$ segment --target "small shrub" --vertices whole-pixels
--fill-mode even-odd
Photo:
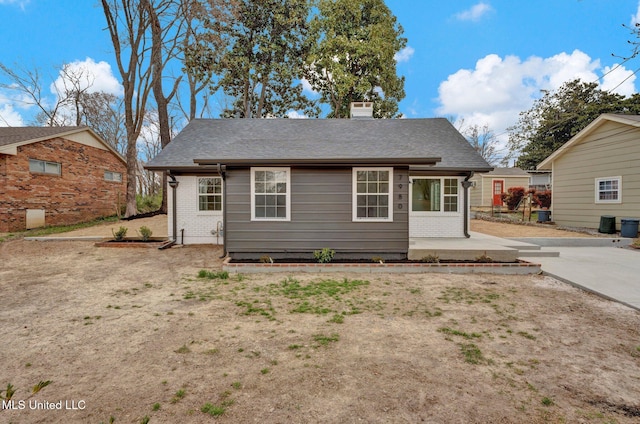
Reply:
[[[440,261],[438,256],[436,255],[428,255],[422,258],[421,257],[421,262],[426,263],[439,263]]]
[[[145,226],[141,226],[139,230],[139,232],[140,236],[143,241],[147,241],[151,238],[152,234],[152,230],[149,228]]]
[[[262,263],[274,263],[274,260],[268,255],[262,255],[259,260],[261,264]]]
[[[332,261],[335,255],[335,250],[328,248],[323,248],[322,250],[318,250],[313,252],[315,258],[317,262],[322,263],[328,263]]]
[[[552,192],[549,190],[541,191],[531,190],[532,198],[532,203],[536,205],[541,208],[550,208],[551,204]]]
[[[376,263],[384,264],[384,259],[382,257],[378,256],[375,256],[371,258],[372,262]]]
[[[475,258],[475,261],[481,263],[490,263],[494,262],[494,260],[486,254],[486,251],[485,253]]]
[[[528,191],[523,187],[511,187],[507,189],[507,192],[502,194],[502,200],[507,206],[509,210],[515,210],[524,196]]]
[[[126,227],[122,226],[120,226],[118,230],[114,232],[113,228],[112,231],[112,233],[114,238],[116,241],[120,241],[124,239],[126,235],[128,230]]]

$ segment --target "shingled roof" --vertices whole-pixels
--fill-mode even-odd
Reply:
[[[202,164],[231,164],[242,165],[265,164],[363,164],[383,163],[403,165],[431,165],[432,169],[487,172],[493,169],[475,151],[461,134],[444,118],[427,119],[369,120],[328,119],[200,119],[191,121],[160,154],[147,164],[146,168],[154,170],[192,170]]]
[[[63,126],[61,127],[0,127],[0,146],[4,146],[12,144],[21,143],[28,141],[39,141],[79,131],[89,129],[85,126]]]

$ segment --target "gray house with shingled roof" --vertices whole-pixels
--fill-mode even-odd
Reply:
[[[146,165],[147,170],[168,171],[173,188],[169,190],[169,234],[179,243],[221,243],[233,259],[256,258],[267,255],[275,259],[290,257],[309,257],[313,251],[326,247],[336,250],[336,258],[407,258],[410,237],[466,237],[468,221],[468,180],[474,172],[486,172],[492,169],[474,150],[460,133],[444,118],[391,120],[359,119],[199,119],[191,121],[159,155]]]

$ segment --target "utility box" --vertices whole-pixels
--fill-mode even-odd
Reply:
[[[598,231],[601,233],[608,234],[613,234],[616,232],[615,223],[615,216],[605,215],[601,217],[600,222],[600,226]]]
[[[37,228],[45,226],[45,209],[26,209],[26,229],[30,229]]]

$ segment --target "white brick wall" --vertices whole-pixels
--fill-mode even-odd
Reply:
[[[409,237],[429,237],[433,238],[460,237],[464,237],[464,217],[462,213],[457,216],[409,216]]]
[[[211,212],[202,212],[198,211],[198,177],[194,176],[179,176],[175,178],[179,183],[177,189],[177,242],[187,244],[223,244],[222,234],[217,238],[215,232],[218,224],[222,227],[223,217],[221,211]],[[168,229],[169,237],[173,237],[173,190],[168,186]],[[182,239],[182,230],[184,230],[184,242]]]

